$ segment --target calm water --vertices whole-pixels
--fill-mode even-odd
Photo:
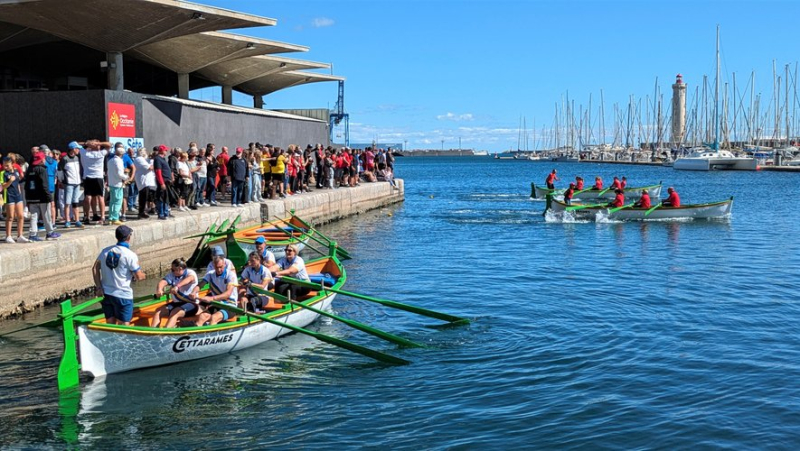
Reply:
[[[101,448],[334,448],[351,447],[425,449],[580,448],[796,448],[800,442],[800,309],[797,298],[800,174],[711,172],[692,173],[657,167],[455,159],[404,159],[397,174],[407,180],[406,203],[326,226],[321,230],[338,238],[356,259],[347,262],[348,289],[474,318],[468,327],[433,329],[434,320],[341,297],[333,304],[338,313],[428,344],[426,349],[399,349],[336,323],[319,321],[315,329],[414,361],[406,367],[388,367],[296,334],[258,348],[205,360],[112,376],[103,382],[85,382],[78,397],[59,399],[54,383],[62,339],[55,329],[34,329],[0,340],[0,442],[9,448],[72,444]],[[600,223],[547,222],[542,216],[543,202],[529,200],[530,181],[541,182],[554,166],[563,178],[626,175],[631,186],[662,181],[677,188],[685,203],[714,201],[736,196],[732,217],[727,221]],[[31,323],[52,317],[53,309],[25,319]],[[22,321],[0,324],[0,331],[24,326]]]

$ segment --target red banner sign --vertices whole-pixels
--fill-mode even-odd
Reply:
[[[108,132],[109,136],[129,138],[136,138],[135,113],[135,106],[130,104],[108,103]]]

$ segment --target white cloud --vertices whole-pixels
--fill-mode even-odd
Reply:
[[[460,114],[456,114],[449,112],[445,114],[436,116],[437,120],[445,120],[458,122],[459,121],[471,121],[474,119],[471,113]]]
[[[334,20],[329,18],[323,17],[317,17],[319,18],[314,18],[311,23],[314,28],[319,28],[328,27],[334,25]]]

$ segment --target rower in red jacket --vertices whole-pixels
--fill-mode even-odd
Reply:
[[[680,198],[677,192],[670,186],[667,191],[669,195],[667,199],[661,202],[663,207],[680,207]]]
[[[623,188],[620,181],[618,177],[614,176],[613,179],[610,189],[614,190],[616,193],[616,190],[620,189],[624,189]]]
[[[575,189],[579,191],[584,189],[584,181],[582,177],[578,176],[577,175],[575,185]]]
[[[571,205],[571,200],[573,196],[576,186],[574,183],[570,183],[570,185],[566,192],[565,192],[563,197],[564,201],[565,204],[570,205]]]
[[[647,209],[651,208],[651,200],[648,191],[644,188],[641,193],[641,197],[640,198],[634,205],[635,208],[640,208]]]
[[[547,175],[546,181],[546,185],[548,189],[555,189],[554,182],[559,180],[559,179],[556,174],[557,173],[556,169],[553,169],[551,173]]]
[[[595,179],[595,183],[591,189],[594,190],[603,190],[603,182],[601,178],[602,177],[596,176]]]
[[[619,189],[615,190],[616,195],[614,200],[610,203],[607,205],[610,207],[621,207],[624,205],[625,201],[624,193],[622,189]]]

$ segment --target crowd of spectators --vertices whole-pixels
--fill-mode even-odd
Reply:
[[[247,148],[237,147],[233,150],[210,143],[203,148],[191,141],[186,150],[159,145],[150,149],[125,148],[123,144],[91,140],[69,142],[66,151],[52,150],[46,145],[31,148],[30,164],[21,155],[10,153],[2,156],[3,167],[0,173],[0,220],[6,223],[6,243],[42,241],[38,231],[43,230],[47,241],[60,238],[55,226],[60,223],[63,228],[82,228],[88,225],[122,225],[134,212],[138,219],[148,219],[153,215],[164,221],[173,216],[172,212],[216,206],[226,198],[234,208],[248,203],[300,194],[318,189],[334,189],[357,186],[362,182],[387,181],[394,187],[394,156],[384,149],[351,149],[307,145],[305,149],[293,144],[285,148],[251,142]],[[27,239],[22,231],[25,219],[30,219],[30,230]],[[17,223],[17,238],[12,235],[12,226]]]

